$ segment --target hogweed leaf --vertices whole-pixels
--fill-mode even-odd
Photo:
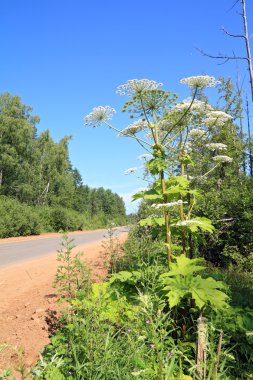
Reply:
[[[142,226],[163,226],[165,225],[165,221],[164,218],[156,218],[148,217],[150,218],[146,218],[139,221],[139,225]]]

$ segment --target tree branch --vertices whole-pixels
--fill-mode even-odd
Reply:
[[[243,56],[239,56],[233,55],[235,56],[220,55],[222,54],[217,55],[217,56],[206,53],[204,50],[197,48],[196,48],[202,55],[213,59],[222,59],[226,61],[221,64],[223,64],[230,60],[246,60],[248,63],[248,58]]]
[[[245,39],[246,37],[244,35],[238,34],[234,34],[230,33],[223,27],[220,29],[227,35],[231,37],[237,38],[241,38]]]

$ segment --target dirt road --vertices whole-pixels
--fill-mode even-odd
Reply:
[[[56,297],[55,290],[52,285],[57,266],[56,256],[56,252],[49,255],[41,256],[32,260],[28,260],[0,268],[0,342],[10,346],[5,349],[0,351],[0,369],[5,368],[9,366],[14,367],[22,362],[31,367],[37,360],[39,356],[39,352],[48,342],[48,327],[45,321],[47,310],[54,310]],[[103,239],[76,246],[75,251],[84,251],[84,257],[91,269],[94,277],[102,279],[105,275],[104,260],[101,244]],[[127,233],[122,231],[119,235],[119,240],[122,242],[126,239]],[[22,346],[24,353],[19,359],[18,350]],[[43,244],[49,237],[44,237]],[[27,242],[30,238],[26,238]]]
[[[19,262],[28,260],[36,258],[47,255],[56,251],[60,247],[60,243],[62,238],[62,234],[52,233],[54,234],[47,234],[38,236],[15,238],[0,239],[0,267],[8,266]],[[68,235],[73,241],[75,245],[80,245],[95,242],[103,239],[107,231],[102,229],[101,230],[91,231],[80,231],[68,233]],[[115,234],[126,231],[125,227],[119,227],[115,230]]]

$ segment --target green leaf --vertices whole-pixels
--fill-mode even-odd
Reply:
[[[191,219],[196,223],[190,225],[188,227],[192,232],[196,232],[198,228],[205,232],[213,233],[215,229],[215,228],[212,224],[211,220],[207,218],[203,217],[199,217]]]
[[[172,262],[170,265],[170,271],[165,273],[160,278],[169,277],[180,275],[183,276],[192,275],[196,272],[200,271],[206,268],[205,267],[205,266],[199,264],[204,264],[205,260],[201,258],[191,259],[187,258],[184,254],[179,255],[181,256],[176,257],[176,262]]]
[[[139,225],[142,226],[163,226],[165,225],[165,221],[164,218],[156,218],[148,217],[150,218],[146,218],[139,221]]]
[[[181,254],[179,257],[176,257],[176,262],[171,264],[170,271],[160,276],[161,283],[166,286],[162,289],[167,292],[168,301],[171,308],[179,304],[184,297],[188,297],[195,300],[197,307],[201,308],[207,304],[209,304],[215,309],[222,309],[228,306],[226,302],[229,297],[222,290],[226,289],[226,285],[220,281],[217,281],[212,278],[203,278],[199,275],[196,276],[195,273],[204,269],[205,267],[201,265],[204,260],[202,259],[190,259]]]

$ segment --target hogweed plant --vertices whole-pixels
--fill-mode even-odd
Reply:
[[[225,155],[226,145],[216,141],[212,141],[212,136],[215,136],[215,130],[231,120],[231,116],[214,108],[206,102],[199,100],[203,89],[207,87],[215,87],[218,83],[213,76],[197,76],[182,79],[181,83],[190,86],[192,96],[182,102],[177,102],[176,95],[161,89],[162,84],[146,79],[139,80],[133,79],[118,87],[117,92],[130,98],[123,106],[123,112],[129,112],[131,118],[136,120],[121,131],[110,122],[116,110],[109,106],[94,108],[90,114],[85,117],[85,126],[99,127],[103,124],[117,132],[118,136],[133,138],[146,152],[142,157],[146,175],[151,175],[153,183],[151,187],[134,195],[133,200],[140,199],[149,200],[153,202],[154,215],[140,221],[141,226],[158,226],[163,228],[165,235],[165,241],[169,267],[173,256],[173,245],[172,236],[180,236],[182,254],[187,256],[189,251],[189,241],[191,236],[199,230],[210,232],[214,230],[210,220],[202,217],[192,217],[192,212],[198,195],[197,182],[203,180],[220,165],[225,165],[233,160]],[[195,162],[203,153],[203,148],[209,153],[209,164],[206,171],[197,176],[193,177]],[[130,168],[124,174],[134,173],[138,168]],[[164,217],[159,217],[162,211]]]

